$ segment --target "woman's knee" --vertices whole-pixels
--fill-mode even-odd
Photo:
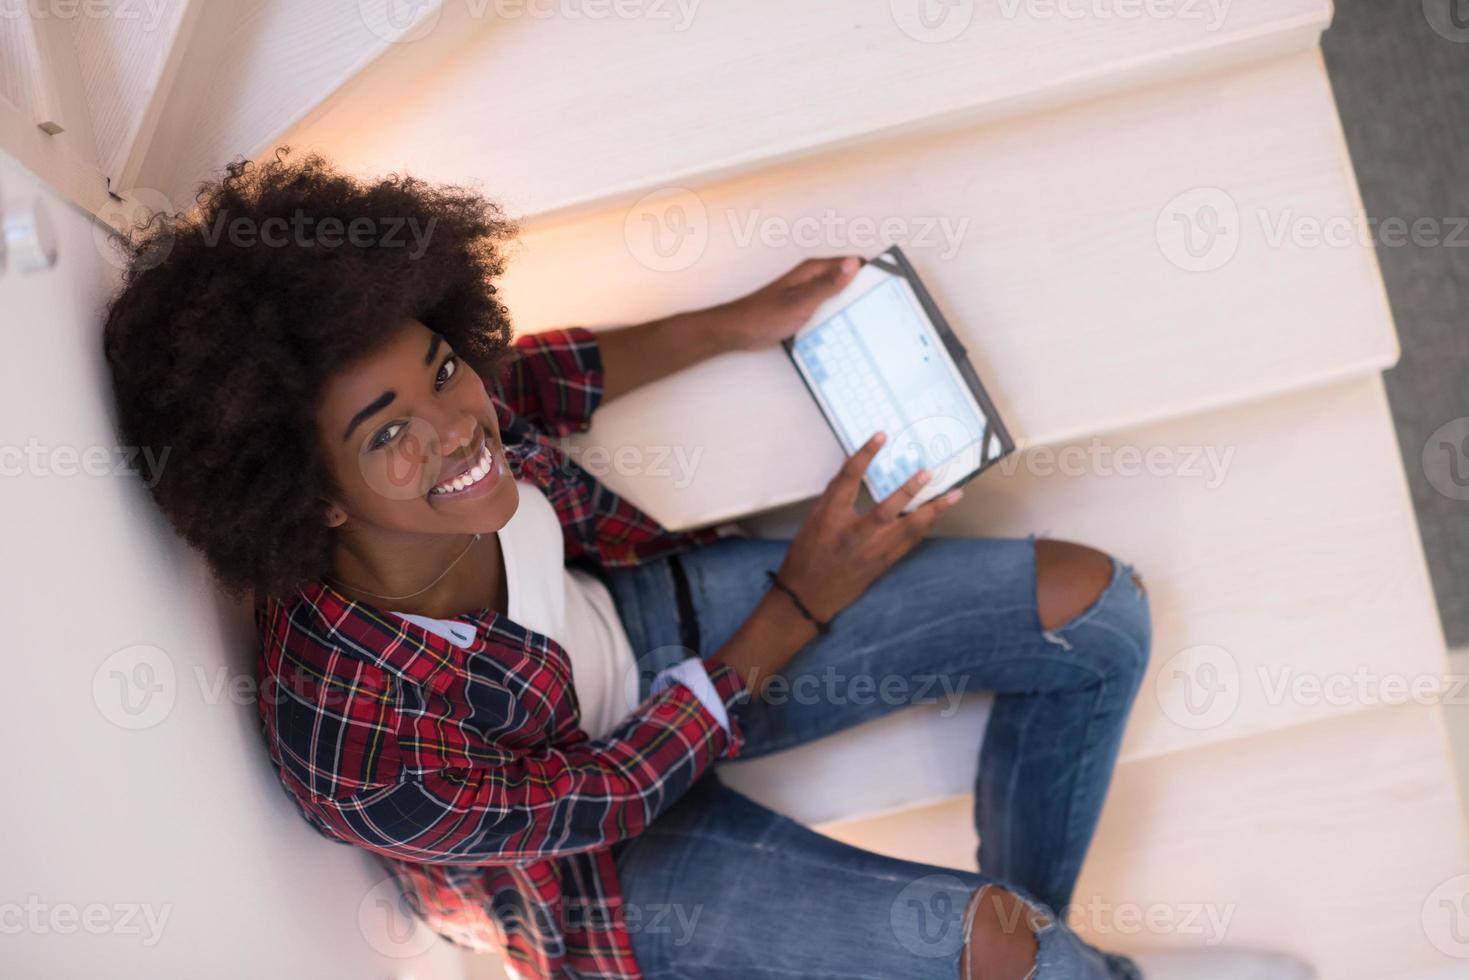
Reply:
[[[1036,598],[1041,624],[1046,631],[1054,630],[1072,621],[1098,601],[1114,576],[1112,558],[1104,552],[1076,543],[1050,539],[1035,539]]]
[[[972,895],[966,910],[966,936],[960,972],[960,980],[1024,980],[1031,975],[1038,953],[1036,930],[1049,922],[1022,898],[997,886],[985,884]]]
[[[1050,539],[1035,539],[1036,593],[1038,613],[1042,628],[1049,634],[1074,622],[1084,613],[1102,601],[1109,588],[1117,590],[1117,601],[1108,604],[1110,634],[1129,638],[1127,659],[1140,673],[1147,660],[1151,643],[1151,620],[1145,586],[1134,570],[1114,583],[1115,560],[1106,553],[1084,545]]]

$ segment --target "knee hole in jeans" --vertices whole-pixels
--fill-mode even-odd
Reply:
[[[1036,931],[1050,924],[1048,917],[1018,896],[995,885],[984,885],[973,894],[966,909],[965,943],[960,966],[960,980],[1026,980],[1033,975],[1039,948]]]
[[[1114,571],[1112,558],[1102,551],[1072,542],[1038,538],[1034,543],[1037,610],[1043,630],[1052,631],[1071,622],[1096,603],[1112,581]]]

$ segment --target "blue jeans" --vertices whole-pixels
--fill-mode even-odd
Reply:
[[[760,697],[748,704],[742,760],[786,749],[905,707],[895,697],[795,697],[838,678],[855,689],[917,692],[937,674],[952,678],[951,690],[996,692],[976,770],[974,819],[980,836],[979,873],[888,858],[835,841],[772,811],[728,787],[711,771],[638,836],[613,848],[629,916],[645,914],[641,928],[629,917],[635,956],[649,980],[958,978],[969,897],[983,885],[997,885],[1027,902],[1038,943],[1036,978],[1138,978],[1131,960],[1087,946],[1063,919],[1100,813],[1128,714],[1147,664],[1151,635],[1147,597],[1131,579],[1131,567],[1114,559],[1112,580],[1096,602],[1058,630],[1044,631],[1036,608],[1034,536],[1020,539],[928,538],[907,554],[780,670],[788,697]],[[715,652],[740,626],[770,585],[764,571],[778,569],[790,541],[734,538],[685,552],[677,558],[688,579],[702,656]],[[652,674],[685,655],[671,562],[667,559],[603,572],[642,668],[644,697]],[[665,928],[650,927],[659,912]]]

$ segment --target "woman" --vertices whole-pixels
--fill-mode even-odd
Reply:
[[[125,283],[108,310],[104,341],[128,444],[172,446],[171,464],[152,489],[162,509],[234,596],[253,589],[261,641],[259,710],[268,751],[287,793],[320,834],[377,854],[416,913],[447,939],[500,954],[517,977],[1133,977],[1296,976],[1284,960],[1235,953],[1131,960],[1088,947],[1063,922],[1149,652],[1150,630],[1144,586],[1128,566],[1090,548],[1055,541],[923,538],[957,492],[898,516],[921,485],[921,475],[862,515],[855,508],[860,477],[881,445],[876,438],[845,462],[792,540],[748,540],[730,526],[669,533],[563,455],[556,438],[586,428],[599,405],[707,356],[777,344],[855,273],[855,259],[810,260],[751,296],[721,306],[598,335],[578,327],[512,339],[494,284],[513,223],[473,191],[394,176],[366,183],[338,173],[316,155],[288,163],[284,150],[263,167],[238,163],[200,191],[196,213],[170,217],[133,237]],[[975,780],[982,874],[888,859],[823,838],[727,788],[709,771],[718,760],[776,752],[902,707],[901,698],[767,697],[776,681],[796,692],[805,678],[891,691],[933,674],[997,693]],[[657,909],[683,928],[654,928]]]

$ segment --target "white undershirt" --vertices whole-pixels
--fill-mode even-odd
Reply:
[[[630,699],[623,686],[636,680],[635,656],[612,597],[604,583],[593,574],[564,564],[564,532],[554,508],[538,486],[518,479],[519,504],[515,515],[498,533],[506,567],[509,619],[553,638],[564,648],[571,663],[573,684],[581,707],[582,726],[594,740],[612,729],[637,706],[635,687]]]
[[[590,572],[564,565],[564,532],[554,508],[538,486],[518,479],[519,501],[515,515],[497,533],[506,569],[508,617],[515,623],[556,640],[566,652],[581,713],[581,725],[593,740],[602,737],[624,720],[638,705],[636,658],[613,598],[604,583]],[[654,683],[654,693],[674,681],[688,686],[728,732],[727,714],[699,659],[693,658],[660,672]],[[473,631],[463,623],[399,612],[394,613],[465,647],[473,641]]]

